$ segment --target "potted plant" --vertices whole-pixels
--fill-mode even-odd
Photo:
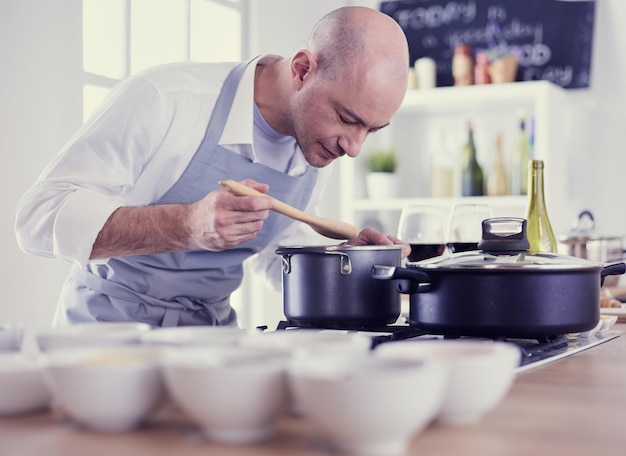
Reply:
[[[373,199],[392,198],[397,196],[398,190],[398,181],[396,173],[397,162],[396,153],[393,148],[381,148],[373,151],[366,156],[366,164],[368,171],[366,178],[366,184],[369,197]]]

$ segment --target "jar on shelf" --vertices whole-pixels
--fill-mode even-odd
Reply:
[[[491,79],[489,71],[490,63],[489,57],[486,51],[478,51],[475,56],[474,79],[474,83],[478,85],[481,84],[487,84],[491,83]]]
[[[423,57],[416,60],[414,66],[414,70],[418,89],[428,89],[436,87],[436,63],[434,59],[427,57]]]
[[[470,46],[464,44],[456,46],[452,63],[452,69],[455,86],[459,86],[472,85],[474,82],[474,68],[473,51]]]

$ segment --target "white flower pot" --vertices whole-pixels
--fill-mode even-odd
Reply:
[[[372,172],[366,175],[366,185],[369,198],[374,199],[383,199],[396,198],[398,195],[399,186],[398,177],[395,173],[381,172]]]

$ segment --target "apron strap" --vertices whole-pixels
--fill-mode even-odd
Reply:
[[[161,327],[173,327],[177,326],[180,319],[181,310],[179,309],[166,308],[164,316],[162,320]]]
[[[178,297],[176,301],[168,301],[144,294],[133,290],[121,284],[104,279],[83,269],[73,267],[70,275],[72,279],[92,290],[106,296],[131,303],[137,304],[139,303],[163,309],[165,313],[162,321],[160,325],[164,327],[171,326],[178,326],[182,312],[196,312],[200,311],[208,313],[215,324],[219,324],[219,318],[212,304],[222,303],[220,301],[213,303],[198,303],[186,297]]]
[[[216,101],[214,109],[214,113],[219,111],[220,115],[211,115],[205,134],[203,142],[218,144],[229,116],[233,101],[235,97],[239,84],[246,69],[251,62],[255,61],[258,57],[248,61],[240,63],[231,70],[224,83]]]

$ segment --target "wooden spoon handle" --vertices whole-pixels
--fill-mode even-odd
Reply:
[[[219,181],[219,185],[231,193],[238,196],[265,196],[271,198],[274,204],[273,210],[282,214],[301,221],[306,221],[307,215],[305,212],[301,211],[294,207],[245,185],[233,180],[225,180]]]
[[[313,215],[302,211],[281,201],[264,194],[238,182],[231,180],[219,181],[219,185],[226,190],[237,196],[266,196],[272,198],[274,205],[273,210],[291,218],[308,224],[316,231],[325,236],[336,239],[351,239],[358,236],[358,229],[354,226],[347,223]]]

